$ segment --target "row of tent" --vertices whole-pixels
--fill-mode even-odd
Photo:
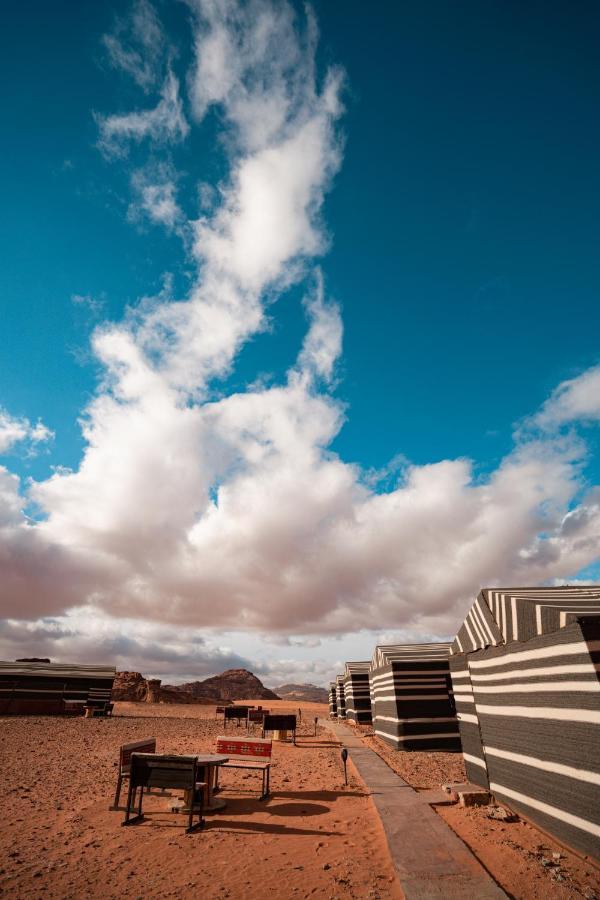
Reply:
[[[100,706],[110,701],[116,670],[115,666],[95,665],[69,665],[39,661],[21,661],[14,662],[0,662],[0,715],[82,713],[85,706]]]
[[[583,853],[600,859],[600,588],[596,586],[567,586],[552,588],[484,589],[479,593],[452,643],[377,646],[370,661],[348,663],[329,688],[330,715],[362,724],[372,723],[374,732],[396,750],[462,751],[469,781],[484,788],[566,844]]]

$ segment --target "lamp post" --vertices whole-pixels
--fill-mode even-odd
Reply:
[[[348,786],[347,771],[347,767],[348,751],[345,747],[341,751],[341,756],[343,763],[344,769],[345,785]]]

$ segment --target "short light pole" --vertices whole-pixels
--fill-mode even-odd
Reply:
[[[348,783],[347,772],[347,767],[348,751],[345,747],[341,751],[341,757],[343,762],[344,770],[345,784],[347,787]]]
[[[314,720],[314,735],[316,738],[317,734],[317,729],[318,717],[315,717]]]

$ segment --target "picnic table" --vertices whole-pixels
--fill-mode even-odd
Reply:
[[[204,789],[204,812],[217,811],[223,809],[226,805],[225,801],[214,796],[214,789],[218,767],[229,761],[229,756],[221,754],[182,754],[181,759],[196,759],[198,768],[206,770],[200,779],[207,785]],[[195,798],[191,790],[186,790],[182,801],[178,804],[171,804],[171,809],[181,812],[188,812],[194,805]]]

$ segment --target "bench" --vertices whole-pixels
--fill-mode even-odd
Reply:
[[[269,714],[269,710],[264,709],[260,706],[257,710],[252,708],[248,709],[247,722],[247,730],[251,724],[258,724],[262,725],[264,716]]]
[[[223,726],[226,727],[227,721],[235,719],[238,728],[241,720],[247,721],[248,711],[254,707],[246,706],[232,706],[230,707],[225,707],[223,711]]]
[[[272,751],[272,741],[261,738],[245,738],[218,736],[216,752],[228,756],[230,760],[219,768],[232,768],[262,772],[262,791],[259,799],[264,800],[268,798],[270,790],[270,770]],[[213,793],[218,789],[218,769],[215,773],[215,785]]]
[[[150,737],[122,745],[119,750],[117,786],[113,805],[108,809],[115,810],[119,808],[119,802],[123,778],[130,778],[131,759],[134,753],[156,754],[156,738]]]
[[[269,714],[264,717],[262,734],[264,739],[266,731],[292,731],[292,743],[296,745],[296,734],[297,722],[296,715],[288,714]]]
[[[152,753],[134,753],[130,757],[129,791],[123,826],[131,825],[143,819],[142,807],[144,791],[153,787],[162,789],[182,789],[188,793],[188,826],[185,832],[190,833],[196,828],[204,826],[203,809],[203,796],[206,783],[198,781],[198,757],[185,757]],[[132,817],[131,813],[136,807],[136,795],[139,789],[137,812]],[[200,821],[193,826],[193,817],[197,813]]]

